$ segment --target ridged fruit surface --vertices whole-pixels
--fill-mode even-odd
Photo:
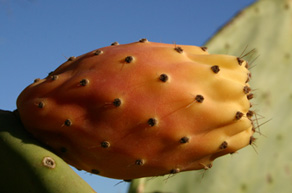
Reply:
[[[253,145],[248,148],[243,149],[237,154],[226,156],[215,161],[213,169],[203,172],[185,172],[166,179],[165,177],[135,179],[128,193],[164,192],[203,193],[225,193],[229,192],[236,193],[290,193],[292,189],[292,137],[292,123],[291,119],[292,115],[292,88],[291,84],[292,78],[292,0],[258,0],[253,4],[240,12],[237,16],[230,21],[213,37],[206,44],[210,53],[216,53],[236,55],[246,55],[244,58],[249,61],[250,69],[253,75],[251,79],[250,84],[254,90],[255,97],[252,103],[255,114],[252,119],[257,122],[256,126],[257,133],[254,135],[257,139]]]
[[[17,101],[17,105],[21,119],[26,128],[30,132],[38,139],[49,146],[68,163],[79,169],[104,176],[121,179],[131,179],[148,176],[156,176],[176,173],[189,170],[206,169],[210,168],[214,159],[225,154],[234,153],[238,150],[250,144],[254,141],[253,135],[254,131],[250,101],[253,97],[248,82],[251,76],[247,62],[240,58],[234,56],[209,54],[204,47],[177,45],[150,42],[144,38],[137,42],[121,45],[114,43],[110,46],[98,49],[78,57],[71,57],[47,77],[43,79],[37,79],[22,92]]]

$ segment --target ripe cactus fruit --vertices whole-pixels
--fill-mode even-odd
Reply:
[[[247,62],[234,56],[209,54],[205,47],[187,46],[149,42],[145,38],[137,42],[121,45],[116,42],[110,46],[98,49],[78,57],[71,57],[47,77],[43,79],[38,79],[21,93],[17,101],[17,105],[23,124],[35,137],[49,146],[66,161],[77,168],[93,173],[108,177],[120,179],[131,179],[149,176],[156,176],[176,173],[189,170],[207,169],[212,166],[212,161],[218,157],[234,152],[250,144],[254,132],[250,108],[250,88],[248,84],[250,73],[247,68]]]

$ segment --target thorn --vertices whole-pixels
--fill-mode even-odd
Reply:
[[[258,153],[255,147],[256,147],[255,143],[256,139],[257,138],[255,138],[252,136],[251,136],[249,141],[249,145],[252,145],[253,148],[256,153],[258,154]]]
[[[101,147],[104,148],[109,148],[110,147],[110,143],[108,141],[105,141],[101,142]]]
[[[195,99],[198,103],[202,103],[204,101],[204,97],[201,95],[196,95]]]
[[[254,112],[250,110],[246,113],[246,115],[249,119],[250,118],[254,115]]]
[[[247,95],[247,99],[249,100],[253,99],[254,95],[251,93]]]
[[[228,143],[225,141],[219,146],[219,150],[220,148],[222,150],[227,148],[228,147]]]
[[[245,67],[247,69],[249,69],[249,63],[247,61]]]
[[[220,70],[219,66],[217,65],[215,65],[211,67],[211,69],[214,73],[218,73]]]
[[[113,104],[115,107],[119,107],[121,104],[121,100],[119,98],[115,98],[117,99],[114,99]]]
[[[246,50],[248,47],[248,45],[246,45],[244,49],[240,55],[239,58],[243,58],[244,56],[244,54]]]
[[[110,45],[113,46],[119,45],[119,43],[118,42],[114,42]]]
[[[204,46],[200,48],[204,51],[207,51],[208,48]]]
[[[162,74],[159,76],[159,80],[161,80],[163,82],[167,82],[168,78],[169,79],[167,75],[166,74]]]
[[[178,46],[178,47],[173,48],[179,53],[183,53],[183,49],[182,48]]]
[[[188,143],[189,142],[189,138],[187,137],[183,137],[180,139],[180,143],[183,144]]]
[[[57,80],[58,78],[58,76],[56,75],[52,75],[51,78],[51,80]]]
[[[72,57],[69,57],[67,61],[72,61],[76,59],[76,57],[74,56],[70,56]]]
[[[236,117],[236,120],[242,119],[241,118],[244,114],[242,112],[238,111],[236,114],[235,119]]]
[[[250,81],[251,77],[251,73],[247,73],[248,76],[246,82],[244,83],[248,83]]]
[[[89,82],[89,80],[87,79],[83,79],[79,82],[81,86],[86,86]]]
[[[251,91],[251,88],[249,86],[245,86],[243,89],[244,93],[247,94]]]
[[[139,159],[135,161],[135,165],[141,166],[144,165],[144,160],[140,159]]]
[[[238,57],[237,58],[238,64],[241,65],[243,65],[241,64],[245,61],[244,60]]]
[[[148,42],[149,41],[145,38],[143,38],[138,41],[142,43]]]
[[[97,55],[103,54],[103,51],[101,50],[97,50],[93,52],[96,56]]]
[[[132,56],[128,56],[125,58],[125,62],[130,63],[134,60],[134,57]]]
[[[45,104],[44,104],[42,101],[38,103],[38,108],[43,108]]]
[[[69,127],[70,126],[72,125],[72,121],[70,119],[66,119],[68,120],[65,120],[64,124]]]
[[[202,169],[207,170],[211,168],[212,168],[213,164],[212,166],[212,163],[210,163],[207,165],[206,165],[202,163],[198,163],[205,168]]]
[[[154,126],[157,124],[157,120],[153,118],[150,118],[147,122],[149,126],[153,127]]]
[[[170,174],[175,174],[180,172],[180,169],[178,168],[174,168],[176,169],[171,169],[170,172]]]
[[[250,146],[251,145],[256,141],[256,138],[252,136],[251,135],[249,142]]]
[[[34,81],[34,83],[36,83],[40,81],[40,78],[36,78]]]

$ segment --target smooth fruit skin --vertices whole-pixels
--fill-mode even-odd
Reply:
[[[247,115],[250,111],[252,95],[248,84],[250,73],[247,68],[247,62],[237,57],[225,55],[211,55],[202,47],[155,43],[144,39],[137,42],[122,45],[116,44],[95,50],[78,57],[71,57],[47,77],[43,79],[38,79],[21,93],[17,101],[17,105],[21,119],[27,130],[40,140],[49,146],[66,161],[77,168],[108,177],[122,179],[128,179],[177,173],[183,171],[211,168],[213,159],[226,154],[232,153],[250,144],[251,139],[254,132],[253,123]]]

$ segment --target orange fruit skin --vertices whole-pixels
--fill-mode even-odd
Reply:
[[[250,111],[250,91],[248,83],[250,73],[246,66],[246,62],[233,56],[209,54],[205,49],[200,47],[157,43],[146,41],[141,41],[122,45],[113,45],[95,50],[78,57],[71,57],[46,78],[37,80],[22,91],[17,100],[17,106],[22,121],[26,129],[38,139],[50,147],[68,163],[77,168],[93,173],[112,178],[123,179],[131,179],[149,176],[157,176],[191,170],[206,169],[211,167],[213,160],[220,156],[234,152],[250,144],[251,139],[254,132],[252,120],[247,115]]]

